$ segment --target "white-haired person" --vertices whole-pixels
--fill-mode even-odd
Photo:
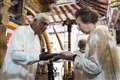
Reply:
[[[35,79],[36,67],[37,69],[36,63],[31,65],[29,65],[27,64],[38,60],[47,60],[52,58],[57,55],[57,56],[60,54],[56,53],[52,54],[47,54],[47,52],[42,52],[40,42],[38,36],[38,34],[40,34],[45,31],[47,27],[49,22],[48,18],[46,14],[40,14],[35,17],[33,22],[29,25],[25,25],[21,26],[15,30],[8,44],[7,52],[4,60],[3,66],[3,70],[4,80],[33,80]]]

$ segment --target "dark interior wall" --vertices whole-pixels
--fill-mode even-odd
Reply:
[[[41,10],[42,12],[46,12],[50,11],[49,6],[50,4],[54,3],[54,0],[39,0],[40,4],[42,8]]]

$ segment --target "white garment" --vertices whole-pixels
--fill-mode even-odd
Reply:
[[[34,34],[34,32],[30,26],[22,26],[18,28],[17,28],[13,34],[8,44],[7,52],[5,58],[3,66],[3,72],[8,75],[15,75],[24,77],[29,74],[29,73],[34,75],[36,71],[36,64],[33,64],[32,67],[32,71],[31,68],[27,65],[26,65],[27,63],[32,61],[39,60],[39,56],[41,49],[38,36]],[[29,70],[30,68],[30,72]]]
[[[113,38],[109,38],[111,36],[107,33],[109,33],[107,26],[100,25],[99,28],[97,25],[96,29],[95,29],[91,32],[89,37],[88,40],[86,47],[86,52],[84,56],[79,53],[81,52],[77,52],[77,56],[75,58],[74,65],[75,63],[75,68],[77,68],[78,74],[76,75],[80,77],[74,80],[114,80],[112,79],[111,79],[107,76],[110,74],[107,74],[107,71],[106,73],[104,72],[108,70],[103,69],[103,65],[104,65],[108,64],[103,62],[105,60],[101,58],[105,58],[103,57],[107,58],[108,54],[106,57],[103,53],[105,52],[103,51],[107,49],[106,47],[108,46],[111,47],[115,47],[115,42],[111,39]],[[102,48],[100,50],[100,47],[104,47],[106,48]],[[107,36],[108,38],[106,38]],[[102,40],[103,39],[105,40]]]
[[[82,54],[79,52],[77,52],[77,55],[74,62],[75,68],[74,66],[75,70],[74,68],[75,72],[75,80],[105,80],[104,77],[100,77],[101,76],[99,75],[103,76],[103,73],[101,67],[96,61],[94,57],[94,56],[89,57],[91,58],[87,58],[86,59],[85,54],[86,53]],[[98,79],[95,78],[99,77]],[[99,76],[97,76],[98,74]]]
[[[119,67],[120,65],[120,46],[118,44],[117,49],[117,53],[119,58],[118,63],[119,61]],[[119,80],[120,80],[120,73],[118,73],[118,76]]]

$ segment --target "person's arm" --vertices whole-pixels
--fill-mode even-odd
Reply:
[[[70,55],[62,54],[61,57],[62,59],[74,61],[74,60],[77,55],[75,54],[67,53]]]
[[[41,58],[38,60],[48,60],[54,58],[56,56],[60,56],[60,53],[51,53],[43,52],[41,53],[39,58]]]
[[[89,77],[96,77],[100,72],[101,74],[102,69],[101,68],[101,64],[100,66],[99,62],[97,58],[97,53],[96,52],[97,48],[96,50],[97,44],[98,39],[99,41],[98,35],[94,33],[95,34],[91,34],[90,37],[90,38],[87,45],[88,49],[88,54],[87,52],[88,56],[87,57],[79,56],[81,55],[77,56],[76,57],[74,63],[76,65]]]
[[[66,52],[61,52],[60,54],[55,56],[53,59],[53,61],[56,61],[60,59],[69,60],[74,61],[74,60],[76,56],[76,54],[73,54],[69,51],[64,51]]]

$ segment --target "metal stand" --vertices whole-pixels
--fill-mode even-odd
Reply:
[[[53,63],[51,61],[48,65],[48,80],[54,80],[54,72],[53,69],[54,71]]]

